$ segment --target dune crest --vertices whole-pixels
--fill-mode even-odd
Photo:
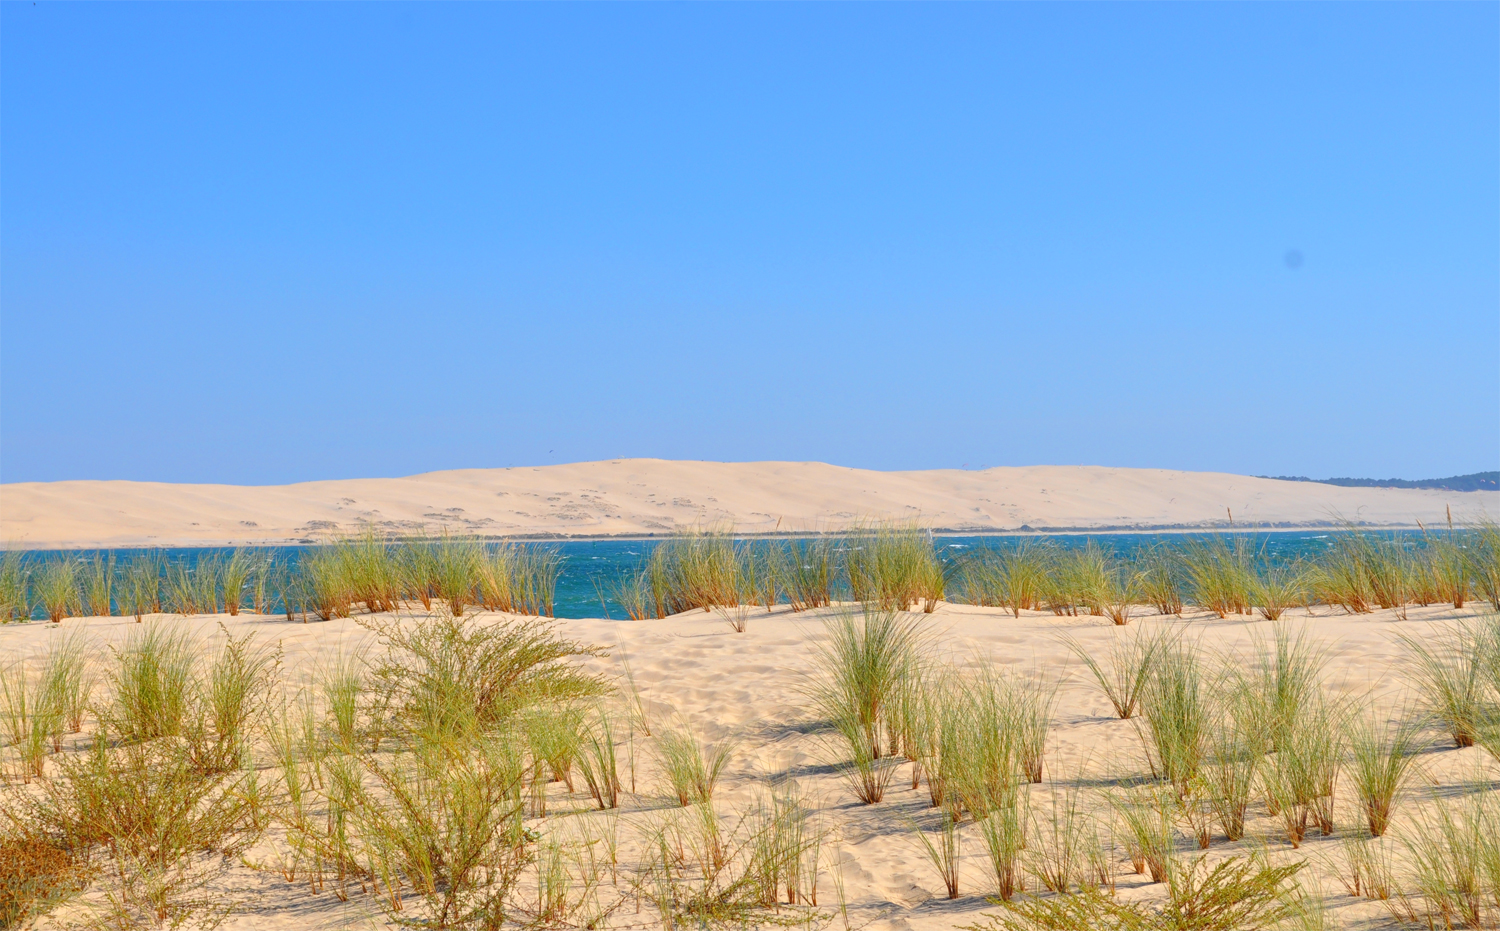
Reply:
[[[936,530],[963,531],[1183,529],[1222,525],[1231,511],[1237,524],[1271,527],[1327,526],[1339,515],[1371,526],[1404,527],[1441,524],[1449,506],[1456,521],[1500,512],[1500,493],[1376,488],[1350,488],[1219,473],[1078,466],[999,467],[983,470],[870,471],[813,462],[735,463],[627,459],[549,466],[441,471],[400,478],[329,480],[277,486],[246,486],[115,481],[74,481],[0,484],[0,541],[29,548],[160,545],[171,546],[293,542],[370,526],[386,531],[449,530],[497,536],[605,537],[659,534],[706,523],[732,524],[741,533],[769,533],[840,527],[860,518],[914,518]]]

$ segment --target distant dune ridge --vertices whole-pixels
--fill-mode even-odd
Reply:
[[[937,531],[974,532],[1190,529],[1224,525],[1230,512],[1238,526],[1309,527],[1334,525],[1342,517],[1373,527],[1439,526],[1450,508],[1456,522],[1500,513],[1500,492],[1347,487],[1225,474],[1083,466],[1000,467],[983,470],[872,471],[811,462],[732,463],[628,459],[549,466],[442,471],[400,478],[331,480],[276,486],[246,486],[105,481],[0,484],[0,540],[8,547],[41,548],[266,544],[306,541],[370,526],[390,533],[449,530],[498,537],[593,537],[661,534],[704,524],[732,524],[739,533],[780,533],[839,528],[859,519],[912,518]]]

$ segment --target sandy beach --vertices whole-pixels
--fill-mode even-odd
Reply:
[[[935,531],[990,532],[1223,527],[1231,516],[1239,526],[1278,527],[1328,526],[1346,518],[1373,527],[1438,526],[1451,514],[1458,521],[1500,514],[1500,493],[1341,487],[1216,473],[1072,466],[881,472],[810,462],[731,463],[629,459],[539,467],[445,471],[392,479],[355,479],[276,486],[185,485],[119,481],[71,481],[0,484],[0,538],[8,547],[41,548],[266,544],[309,541],[370,526],[388,533],[448,530],[489,536],[594,537],[661,534],[704,525],[731,525],[740,534],[836,529],[861,519],[910,518]]]
[[[994,884],[972,824],[960,831],[963,857],[958,898],[950,900],[910,829],[937,823],[925,791],[913,791],[905,763],[884,802],[860,805],[836,770],[840,754],[808,709],[804,696],[832,609],[796,614],[780,609],[751,613],[746,631],[738,634],[712,613],[700,612],[638,623],[580,620],[558,621],[561,633],[608,648],[610,655],[587,660],[587,666],[620,682],[627,658],[652,722],[683,725],[709,742],[736,742],[714,803],[728,832],[774,780],[795,779],[825,839],[819,861],[819,928],[844,928],[833,871],[840,871],[849,928],[883,931],[954,928],[993,910]],[[1026,788],[1033,813],[1044,815],[1073,792],[1099,821],[1118,894],[1125,900],[1160,898],[1162,886],[1134,873],[1121,848],[1108,842],[1108,793],[1148,773],[1138,722],[1119,720],[1060,638],[1069,634],[1090,651],[1102,653],[1115,639],[1175,623],[1210,656],[1233,656],[1274,627],[1263,620],[1189,612],[1185,619],[1141,615],[1124,629],[1092,617],[1062,617],[1026,610],[1019,619],[1000,611],[945,604],[920,620],[934,654],[962,669],[983,663],[1017,674],[1043,676],[1062,683],[1046,748],[1043,782]],[[1296,610],[1280,625],[1305,631],[1330,650],[1325,680],[1329,692],[1383,713],[1411,696],[1398,635],[1426,638],[1438,625],[1474,611],[1435,607],[1353,616],[1325,608]],[[287,882],[273,866],[287,857],[286,834],[273,827],[213,886],[213,894],[242,903],[226,929],[393,928],[366,895],[341,901],[328,888],[314,893],[305,882]],[[1294,851],[1262,802],[1252,803],[1245,839],[1232,843],[1216,832],[1207,855],[1216,858],[1262,848],[1273,862],[1308,861],[1302,885],[1320,893],[1333,926],[1352,929],[1396,926],[1383,903],[1350,895],[1340,883],[1346,840],[1357,833],[1362,818],[1350,791],[1338,795],[1335,837],[1321,837],[1316,830]],[[682,816],[653,761],[650,738],[637,734],[628,750],[631,775],[618,813],[597,812],[587,794],[552,783],[548,816],[526,822],[539,835],[572,833],[616,823],[622,878],[639,858],[641,831],[665,818]],[[248,634],[283,651],[282,681],[288,692],[311,687],[333,657],[376,649],[375,637],[359,618],[307,624],[244,615],[175,619],[205,637]],[[1480,748],[1458,750],[1434,727],[1425,736],[1417,777],[1400,796],[1392,832],[1379,841],[1402,864],[1401,838],[1439,797],[1461,793],[1464,784],[1500,777],[1500,766]],[[0,656],[34,658],[67,630],[83,628],[100,655],[137,627],[130,618],[79,618],[58,626],[38,623],[0,627]],[[654,917],[631,902],[612,915],[609,927],[655,927]],[[627,896],[627,881],[602,887],[602,897]],[[1194,845],[1179,833],[1178,848],[1185,855],[1195,855]]]

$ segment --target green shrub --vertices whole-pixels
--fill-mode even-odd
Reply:
[[[53,839],[43,836],[12,831],[0,837],[0,929],[22,928],[45,915],[86,885],[90,871],[87,863]]]
[[[1302,862],[1273,867],[1256,856],[1227,858],[1210,867],[1206,858],[1197,859],[1187,867],[1168,871],[1168,899],[1162,907],[1138,901],[1124,902],[1095,887],[1085,887],[1080,893],[1047,899],[1029,898],[1005,903],[1005,912],[985,916],[985,923],[965,927],[978,931],[1227,931],[1264,931],[1296,914],[1294,878],[1306,864]]]
[[[495,622],[443,615],[420,624],[404,623],[398,619],[360,619],[388,645],[385,655],[375,662],[371,677],[375,705],[391,710],[400,726],[416,733],[457,734],[472,725],[486,730],[509,723],[517,712],[535,703],[590,698],[605,694],[609,688],[600,676],[583,673],[572,661],[577,657],[603,655],[603,650],[558,636],[553,622],[541,619],[514,619]]]

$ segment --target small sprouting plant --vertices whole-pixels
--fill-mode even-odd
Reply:
[[[686,729],[664,730],[657,739],[657,752],[660,765],[674,796],[681,805],[710,801],[735,747],[734,740],[721,740],[713,748],[707,748]]]

